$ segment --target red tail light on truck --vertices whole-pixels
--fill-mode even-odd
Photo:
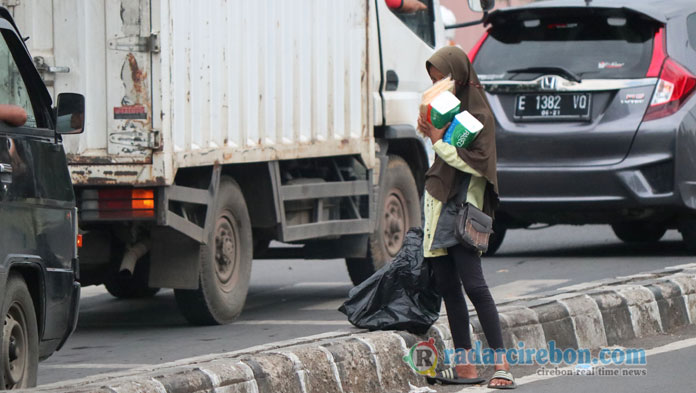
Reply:
[[[87,217],[91,219],[116,219],[153,218],[155,215],[155,210],[154,189],[118,188],[108,189],[92,190],[83,190],[81,196],[81,211],[83,218]]]

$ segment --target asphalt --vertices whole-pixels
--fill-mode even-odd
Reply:
[[[332,331],[352,329],[337,310],[351,286],[342,260],[320,261],[255,261],[247,305],[239,321],[227,326],[205,327],[190,327],[178,313],[172,291],[164,291],[151,299],[120,301],[112,298],[99,287],[86,288],[77,331],[62,350],[40,365],[39,384],[68,380],[100,373],[127,369],[141,365],[157,364],[193,356],[231,351],[265,343]],[[694,261],[684,250],[677,232],[668,232],[664,241],[654,245],[633,246],[622,243],[604,226],[559,227],[530,231],[511,231],[496,257],[484,258],[484,272],[497,300],[614,276],[628,275]]]

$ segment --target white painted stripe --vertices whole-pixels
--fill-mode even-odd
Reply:
[[[665,267],[664,270],[683,269],[685,269],[696,268],[696,263],[686,263],[688,264],[683,264]]]
[[[73,273],[75,272],[71,269],[53,268],[45,268],[45,270],[49,272],[66,273]]]
[[[366,345],[369,349],[373,360],[375,364],[375,367],[378,379],[379,385],[382,386],[382,370],[381,363],[378,358],[376,349],[374,345],[366,339],[360,337],[356,335],[355,336],[351,336]]]
[[[301,361],[297,355],[291,352],[287,351],[276,351],[274,352],[284,356],[288,358],[292,361],[294,370],[298,376],[300,383],[302,392],[307,393],[306,379],[306,375],[307,371],[304,367]]]
[[[343,282],[301,282],[293,284],[292,287],[335,287],[352,286],[354,285],[350,282],[345,281]]]
[[[210,379],[214,390],[218,387],[219,387],[221,382],[220,377],[211,371],[201,367],[197,368],[199,370],[208,376]]]
[[[320,345],[317,348],[321,351],[326,355],[336,382],[340,392],[344,393],[340,376],[338,369],[333,356],[331,352],[326,348]]]
[[[670,278],[666,281],[673,283],[679,288],[685,307],[687,320],[689,324],[693,324],[693,320],[690,311],[688,296],[685,293],[685,291],[682,285],[676,280]]]
[[[161,381],[158,380],[154,378],[150,378],[150,380],[154,383],[156,387],[156,392],[154,393],[167,393],[166,388]]]
[[[80,298],[83,299],[100,295],[109,294],[103,285],[98,285],[100,286],[94,286],[82,287],[81,289]]]
[[[696,346],[696,338],[692,338],[674,342],[663,346],[650,349],[645,351],[647,357],[669,352],[676,351]],[[520,378],[516,378],[516,382],[518,386],[551,379],[562,377],[562,375],[541,375],[534,374],[526,376]],[[460,391],[457,393],[486,392],[499,392],[501,389],[490,389],[485,386],[473,386]],[[570,367],[561,368],[558,370],[573,370],[576,366],[568,366]],[[514,369],[512,371],[514,374]]]
[[[255,379],[255,377],[253,371],[250,366],[245,363],[241,361],[234,364],[239,367],[245,372],[246,376],[250,379],[247,383],[249,384],[249,391],[252,393],[259,393],[258,385]]]
[[[151,364],[110,364],[88,363],[75,363],[73,364],[41,364],[39,368],[46,369],[129,369],[145,367],[151,367],[156,366]]]
[[[346,299],[338,299],[320,303],[305,307],[299,309],[302,311],[336,311],[344,303]]]
[[[316,325],[320,326],[323,325],[327,325],[346,326],[351,324],[346,320],[339,321],[337,320],[244,320],[232,322],[234,324],[249,325]]]
[[[528,280],[518,280],[499,285],[491,288],[491,292],[494,298],[500,300],[507,300],[512,299],[540,290],[553,286],[563,284],[569,281],[568,279],[532,279]]]

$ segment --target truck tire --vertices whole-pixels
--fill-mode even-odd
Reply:
[[[493,229],[494,233],[490,235],[488,250],[483,254],[486,256],[491,256],[495,254],[502,244],[507,231],[507,228],[499,224],[494,221],[493,225]]]
[[[621,240],[629,243],[652,242],[658,242],[663,236],[667,229],[658,223],[644,222],[626,222],[612,224],[612,228],[617,237]]]
[[[407,163],[399,156],[390,155],[382,184],[377,225],[375,231],[369,236],[369,256],[365,258],[346,258],[346,264],[349,275],[354,285],[358,285],[394,258],[401,248],[407,231],[410,227],[421,226],[420,200],[417,187],[412,173]]]
[[[22,276],[16,273],[10,273],[5,290],[2,311],[4,318],[0,351],[2,355],[2,363],[0,367],[0,387],[5,390],[36,387],[39,352],[38,344],[39,338],[35,309],[30,293]]]
[[[149,259],[149,255],[146,255],[136,263],[134,274],[130,275],[125,274],[115,271],[109,275],[104,284],[108,292],[113,296],[119,299],[132,299],[152,297],[159,292],[160,288],[150,288],[148,285]]]
[[[207,245],[200,245],[199,261],[200,265],[199,288],[195,290],[175,290],[175,297],[180,311],[189,322],[196,325],[218,325],[230,323],[240,315],[246,299],[250,278],[253,248],[251,223],[245,200],[238,184],[231,178],[222,176],[216,202],[217,207],[213,217],[213,226]]]

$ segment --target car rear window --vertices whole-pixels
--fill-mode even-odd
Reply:
[[[475,58],[474,66],[481,79],[505,79],[528,80],[538,77],[540,73],[510,73],[507,71],[535,67],[562,67],[583,78],[600,79],[629,79],[645,77],[649,67],[652,55],[653,39],[658,26],[653,23],[647,23],[645,19],[625,16],[610,16],[599,13],[580,16],[538,16],[525,14],[524,18],[509,18],[494,25],[489,31],[489,35]]]

